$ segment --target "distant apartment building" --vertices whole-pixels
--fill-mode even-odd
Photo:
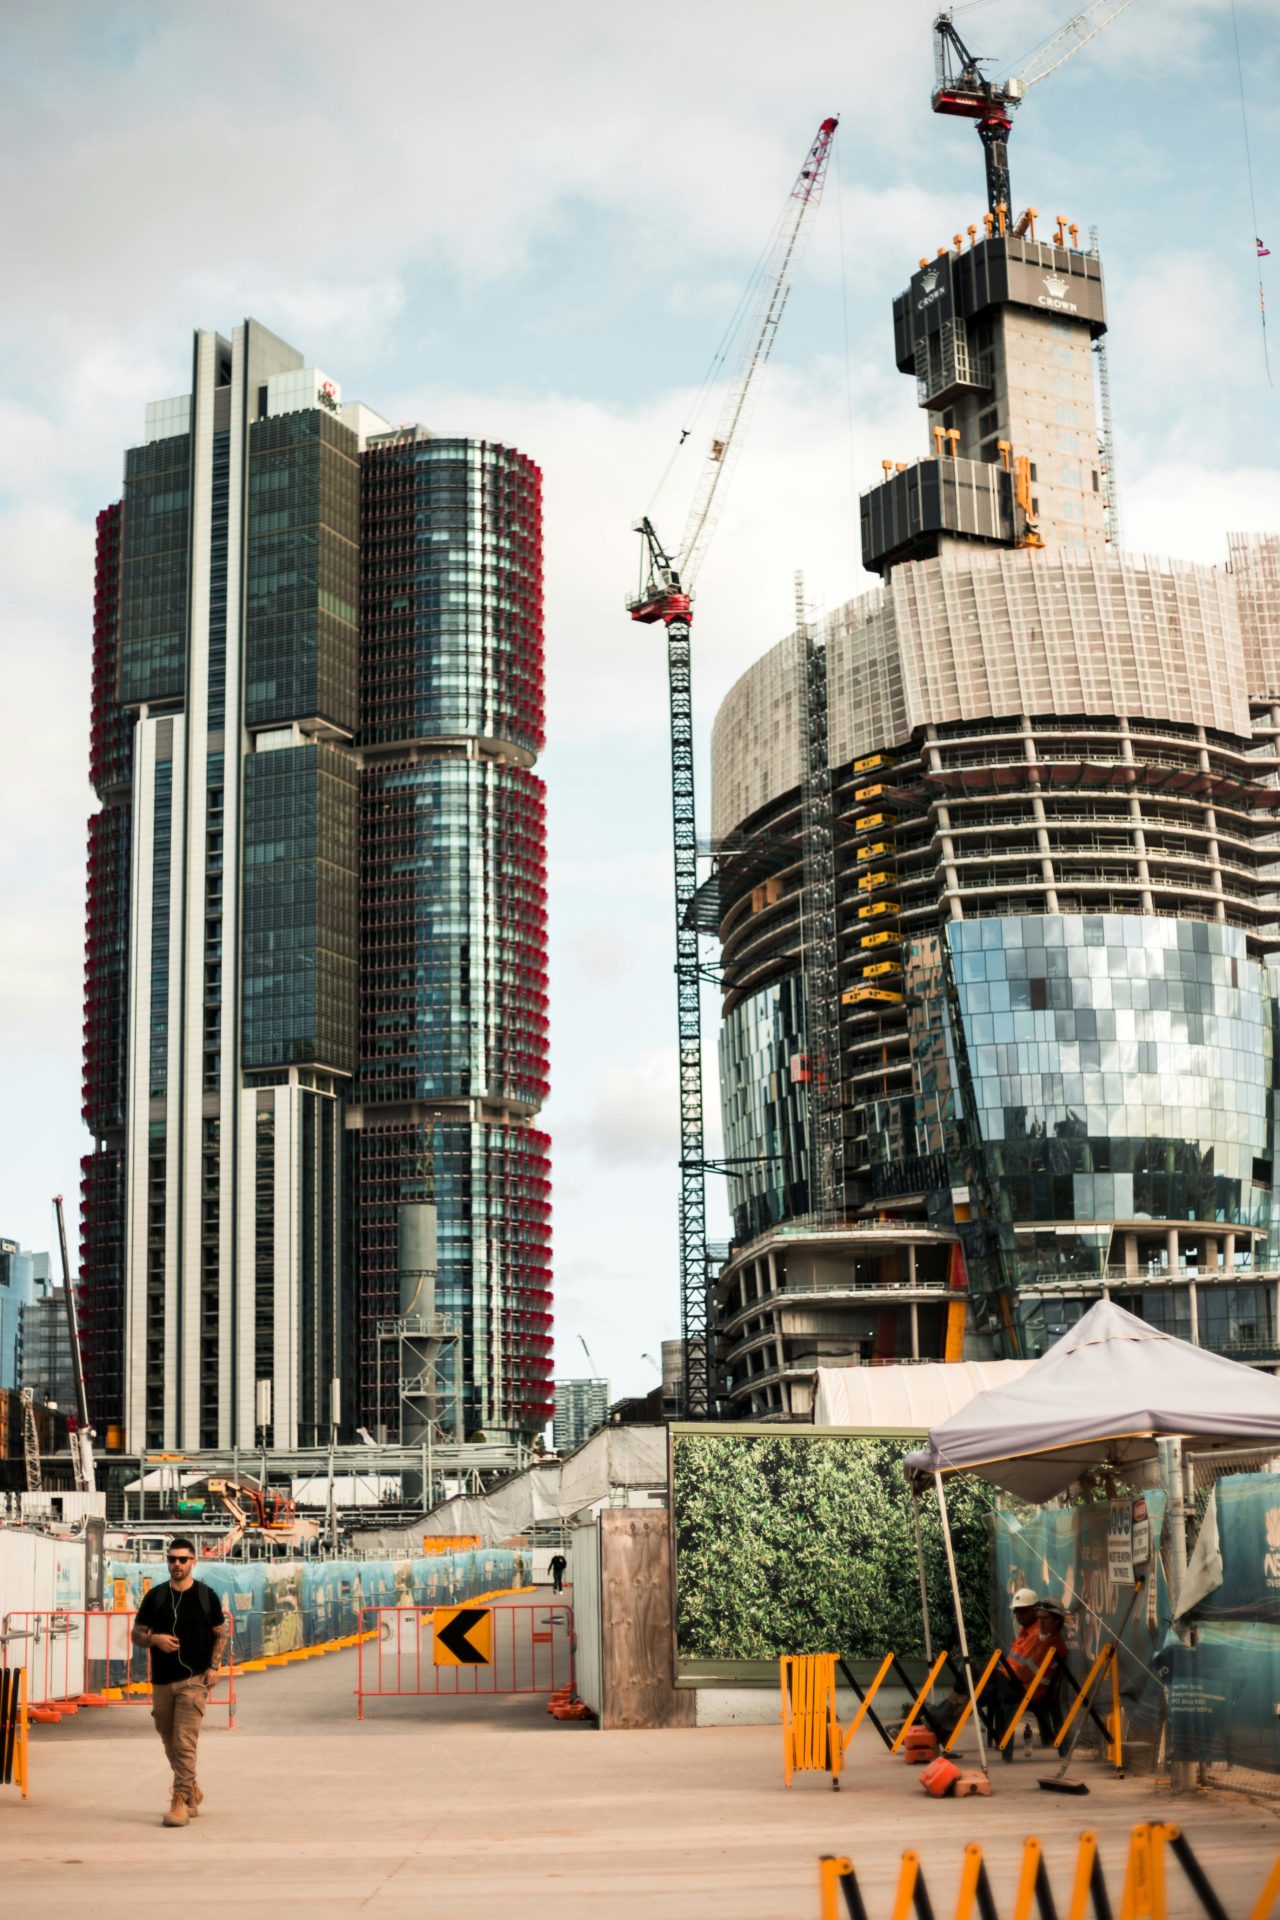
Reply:
[[[862,499],[863,561],[884,583],[833,613],[819,634],[790,635],[745,673],[720,708],[713,735],[713,830],[720,857],[700,906],[723,945],[721,1091],[735,1240],[716,1292],[723,1397],[735,1413],[773,1419],[807,1413],[813,1366],[1038,1353],[1102,1293],[1177,1334],[1260,1365],[1280,1363],[1280,1248],[1276,1236],[1277,875],[1280,851],[1280,537],[1231,536],[1219,568],[1120,553],[1093,376],[1106,325],[1101,261],[1059,232],[1051,242],[996,232],[923,262],[893,307],[897,365],[915,378],[931,444],[926,459],[895,464]],[[814,857],[809,743],[820,725],[829,787],[829,901]],[[817,968],[829,908],[831,972]]]
[[[535,761],[543,743],[541,473],[526,456],[496,444],[390,426],[251,319],[232,334],[196,333],[190,392],[148,406],[144,440],[126,453],[123,499],[99,515],[90,771],[100,804],[90,821],[83,1108],[96,1144],[82,1171],[82,1316],[91,1416],[109,1446],[206,1448],[255,1443],[262,1403],[271,1447],[312,1446],[363,1427],[397,1437],[397,1381],[384,1375],[379,1323],[395,1313],[398,1209],[434,1198],[440,1227],[436,1303],[458,1323],[464,1429],[498,1437],[536,1434],[550,1415],[550,1145],[535,1121],[547,1088],[545,808]]]
[[[35,1296],[22,1310],[22,1346],[20,1387],[31,1392],[36,1401],[56,1407],[60,1412],[74,1414],[76,1410],[75,1373],[65,1291],[61,1285],[55,1285],[47,1272],[36,1280]]]
[[[556,1380],[554,1394],[553,1445],[558,1453],[572,1451],[605,1423],[609,1402],[608,1382],[601,1379]]]
[[[22,1364],[25,1314],[41,1293],[52,1285],[49,1254],[23,1251],[15,1240],[0,1237],[0,1389],[18,1390],[24,1383]]]

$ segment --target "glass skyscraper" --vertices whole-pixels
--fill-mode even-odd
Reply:
[[[726,965],[721,1077],[735,1242],[716,1295],[726,1398],[737,1410],[774,1418],[805,1411],[814,1364],[1037,1354],[1104,1291],[1157,1324],[1262,1366],[1280,1363],[1280,1246],[1276,1234],[1277,875],[1280,870],[1280,537],[1232,535],[1223,569],[1121,554],[1093,391],[1106,326],[1101,260],[1066,241],[970,229],[970,242],[925,260],[894,307],[895,355],[927,414],[933,451],[915,464],[891,462],[862,502],[863,561],[885,581],[824,622],[825,714],[834,804],[838,985],[827,1058],[810,1039],[801,722],[813,691],[805,635],[786,638],[741,678],[720,709],[713,738],[714,915]],[[837,1209],[824,1216],[813,1177],[813,1085],[821,1075],[839,1085]]]
[[[258,323],[195,336],[192,393],[148,407],[145,443],[126,454],[124,499],[98,518],[91,776],[101,804],[90,823],[83,1109],[96,1143],[83,1165],[81,1272],[91,1414],[111,1445],[313,1445],[368,1425],[395,1439],[396,1384],[380,1379],[376,1322],[394,1312],[397,1208],[434,1197],[440,1222],[442,1303],[460,1324],[464,1422],[500,1438],[540,1430],[551,1409],[548,1143],[532,1124],[547,1086],[543,795],[531,765],[543,739],[540,473],[522,454],[414,429],[396,433]]]

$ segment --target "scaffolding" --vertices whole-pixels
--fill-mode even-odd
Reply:
[[[1104,488],[1104,508],[1108,543],[1117,551],[1123,546],[1123,539],[1116,467],[1106,336],[1102,333],[1093,343],[1097,372],[1099,407],[1099,449]],[[1099,257],[1099,231],[1095,226],[1090,228],[1090,254]]]
[[[828,696],[825,634],[816,634],[806,616],[803,575],[795,574],[797,639],[803,654],[805,751],[802,798],[804,888],[801,935],[808,1051],[810,1143],[810,1210],[823,1225],[835,1223],[843,1202],[843,1169],[838,950],[833,801],[828,746]]]

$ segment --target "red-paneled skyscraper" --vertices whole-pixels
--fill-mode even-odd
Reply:
[[[443,1359],[446,1421],[494,1439],[536,1434],[551,1415],[549,1142],[535,1124],[548,1076],[544,787],[533,768],[544,726],[540,471],[525,456],[495,444],[392,430],[255,321],[232,336],[196,335],[192,393],[148,407],[146,441],[126,455],[124,500],[98,517],[91,776],[101,804],[89,826],[83,1111],[96,1145],[83,1164],[81,1272],[91,1414],[110,1447],[310,1446],[364,1427],[398,1440],[400,1388],[378,1329],[398,1314],[397,1224],[423,1200],[437,1209],[435,1309],[457,1332]]]

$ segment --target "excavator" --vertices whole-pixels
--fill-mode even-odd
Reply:
[[[225,1534],[201,1545],[201,1558],[207,1560],[227,1558],[245,1538],[263,1539],[283,1547],[295,1547],[319,1537],[320,1528],[317,1520],[299,1515],[296,1503],[277,1491],[250,1482],[223,1477],[210,1477],[206,1482],[207,1489],[231,1516],[232,1524]]]

